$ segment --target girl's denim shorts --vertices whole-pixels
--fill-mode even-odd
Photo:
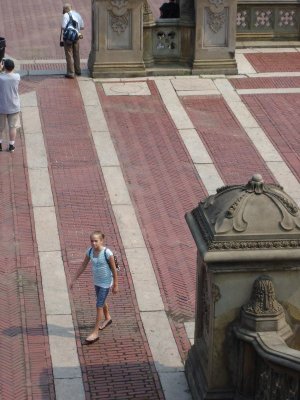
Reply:
[[[102,288],[104,287],[95,286],[96,295],[97,299],[96,304],[97,307],[103,307],[104,305],[109,292],[110,288]]]

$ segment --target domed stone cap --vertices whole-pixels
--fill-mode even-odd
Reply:
[[[226,186],[219,188],[215,194],[202,201],[190,214],[196,223],[207,246],[207,251],[216,251],[257,249],[300,248],[300,211],[293,199],[278,185],[264,183],[261,175],[255,173],[246,185]]]

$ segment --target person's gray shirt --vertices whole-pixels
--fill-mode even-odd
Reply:
[[[0,74],[0,114],[11,114],[16,113],[20,111],[20,98],[18,93],[18,89],[20,80],[20,74],[11,72],[9,73],[5,72]]]

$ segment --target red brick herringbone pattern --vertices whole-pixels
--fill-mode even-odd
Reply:
[[[99,84],[98,90],[112,136],[116,144],[125,177],[134,202],[147,245],[150,251],[158,280],[169,316],[177,328],[176,338],[183,355],[189,348],[183,328],[182,322],[194,318],[196,265],[196,253],[194,243],[184,219],[184,214],[196,206],[200,199],[205,197],[205,191],[198,177],[193,165],[169,116],[164,107],[153,82],[148,82],[149,86],[152,92],[152,96],[105,96]]]
[[[244,54],[247,59],[253,66],[257,72],[296,72],[300,71],[300,52],[283,52],[281,53],[249,53]]]
[[[199,135],[204,142],[221,176],[226,184],[234,184],[242,182],[246,183],[253,174],[257,172],[263,176],[265,181],[270,182],[274,181],[273,177],[245,132],[238,123],[222,98],[209,96],[205,98],[201,97],[183,97],[182,102],[186,109]]]
[[[44,134],[49,160],[49,164],[57,212],[60,236],[67,274],[74,274],[84,256],[85,250],[89,245],[89,234],[96,229],[100,229],[106,234],[109,247],[121,254],[122,262],[126,267],[126,260],[114,219],[91,137],[79,89],[76,82],[62,79],[49,79],[38,86],[38,96]],[[114,323],[102,333],[98,342],[91,346],[81,346],[78,340],[78,349],[86,383],[87,398],[116,400],[131,399],[151,400],[163,398],[158,379],[152,360],[139,315],[130,276],[125,269],[120,276],[120,293],[116,296],[110,295],[109,302]],[[90,268],[79,280],[72,293],[80,336],[83,340],[91,329],[95,318],[95,297]]]
[[[257,77],[259,78],[252,77],[254,78],[244,78],[230,79],[231,84],[237,89],[249,89],[270,88],[300,88],[300,77],[271,77],[265,78]]]
[[[17,149],[13,155],[6,152],[0,153],[0,188],[1,198],[0,217],[1,221],[0,240],[0,349],[1,358],[0,369],[0,398],[4,400],[54,399],[54,390],[43,300],[37,254],[34,244],[34,232],[28,191],[23,142],[22,138],[17,138]]]
[[[0,25],[1,27],[0,36],[6,38],[7,46],[6,50],[7,54],[17,59],[64,59],[64,52],[63,48],[59,46],[60,27],[62,14],[62,6],[64,2],[58,0],[54,0],[46,2],[42,0],[17,0],[13,1],[7,0],[1,0]],[[87,1],[74,0],[72,2],[73,8],[81,14],[85,22],[84,39],[80,41],[81,53],[81,58],[87,58],[90,50],[91,30],[91,2]]]
[[[299,135],[300,117],[300,94],[273,94],[271,95],[252,95],[242,96],[243,100],[251,111],[282,156],[300,181],[300,139]]]

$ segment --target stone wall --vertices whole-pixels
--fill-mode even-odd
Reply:
[[[238,1],[237,16],[237,40],[299,40],[299,32],[300,6],[298,1],[283,1],[279,2],[259,1],[254,2],[250,0]]]

